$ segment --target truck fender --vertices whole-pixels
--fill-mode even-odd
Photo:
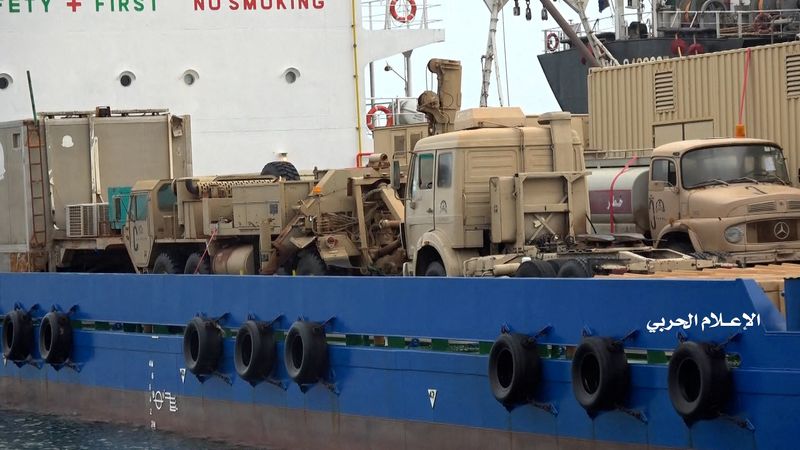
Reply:
[[[688,235],[694,249],[698,252],[702,252],[703,248],[700,240],[697,234],[690,228],[684,224],[676,222],[671,226],[664,228],[658,236],[655,242],[660,242],[666,234],[675,233],[679,233]]]
[[[431,247],[439,254],[445,269],[448,276],[463,276],[463,260],[473,256],[472,252],[467,256],[462,254],[460,258],[458,253],[454,250],[452,245],[446,237],[436,229],[423,234],[417,243],[417,251],[414,257],[414,262],[415,272],[418,261],[418,254],[426,247]]]

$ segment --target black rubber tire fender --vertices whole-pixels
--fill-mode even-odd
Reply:
[[[549,263],[542,260],[532,260],[521,263],[514,276],[522,278],[555,278],[557,273]]]
[[[68,361],[72,355],[73,334],[71,322],[67,314],[55,311],[52,311],[45,315],[41,322],[39,333],[39,351],[42,359],[49,364],[62,364]]]
[[[186,274],[195,274],[195,273],[204,275],[211,274],[210,261],[210,256],[206,254],[204,258],[202,253],[192,253],[187,259],[185,265],[183,273]]]
[[[529,401],[532,397],[539,382],[541,367],[541,361],[535,340],[527,335],[512,333],[503,333],[496,339],[489,354],[488,375],[491,391],[497,401],[507,406],[511,406]]]
[[[317,250],[313,245],[301,251],[298,255],[297,265],[295,273],[299,276],[325,276],[328,272],[327,266],[320,256]]]
[[[16,309],[5,315],[2,325],[3,329],[2,342],[3,355],[5,359],[12,361],[24,361],[30,356],[34,343],[34,329],[32,319],[29,313]]]
[[[265,379],[274,368],[276,360],[276,345],[273,328],[265,322],[247,320],[238,330],[235,341],[234,362],[237,373],[242,379],[252,383]]]
[[[182,274],[185,264],[181,264],[178,258],[174,255],[168,252],[162,252],[155,259],[151,273],[154,274]]]
[[[440,261],[431,261],[427,266],[424,272],[424,276],[429,277],[446,277],[447,275],[446,270],[443,265]]]
[[[682,343],[677,347],[669,361],[668,374],[668,388],[671,402],[676,412],[686,420],[690,421],[716,418],[726,402],[730,399],[732,384],[730,371],[728,367],[724,350],[713,344],[687,341]]]
[[[629,390],[629,369],[626,356],[622,344],[610,338],[604,337],[591,336],[583,339],[581,343],[577,348],[572,361],[571,372],[571,380],[574,395],[579,404],[590,413],[605,410],[609,410],[624,404]]]
[[[261,175],[266,175],[280,177],[287,181],[299,181],[300,177],[299,173],[295,166],[292,163],[284,161],[274,161],[265,165],[261,171]]]
[[[328,346],[324,326],[318,322],[296,321],[291,327],[286,337],[284,352],[284,360],[289,377],[298,384],[311,384],[323,379],[328,365]]]
[[[196,375],[208,375],[214,373],[217,369],[222,352],[223,344],[223,336],[222,331],[214,321],[201,318],[202,317],[194,317],[187,325],[184,332],[183,343],[183,354],[186,367],[190,372]]]
[[[585,258],[576,258],[564,261],[557,275],[560,278],[592,278],[594,274],[590,264]]]

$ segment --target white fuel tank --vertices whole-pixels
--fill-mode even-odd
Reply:
[[[614,185],[613,196],[613,217],[616,233],[637,233],[646,234],[649,230],[648,205],[648,185],[649,167],[633,167],[621,174]],[[597,233],[610,233],[611,214],[612,210],[611,185],[614,179],[623,168],[611,168],[591,169],[591,174],[588,179],[591,219]]]

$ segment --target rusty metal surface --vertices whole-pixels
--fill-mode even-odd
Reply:
[[[264,406],[188,397],[182,397],[179,413],[171,414],[166,410],[149,412],[152,408],[147,392],[126,391],[115,389],[62,384],[3,377],[0,381],[0,407],[29,412],[64,415],[83,420],[145,426],[155,425],[157,429],[175,432],[188,436],[262,448],[309,449],[313,448],[338,449],[502,449],[559,450],[630,450],[643,449],[658,450],[667,448],[618,443],[594,442],[578,439],[410,421],[392,420],[360,416]]]

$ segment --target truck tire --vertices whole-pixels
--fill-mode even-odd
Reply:
[[[192,253],[188,258],[186,262],[183,274],[211,274],[210,261],[209,263],[210,256],[203,258],[201,253]]]
[[[429,263],[424,272],[424,276],[429,277],[447,277],[446,271],[443,266],[441,262],[437,261],[432,261],[434,262]]]
[[[174,255],[166,252],[161,252],[156,258],[151,273],[154,274],[176,274],[183,273],[181,266]]]
[[[668,240],[664,246],[668,249],[687,255],[694,254],[695,250],[691,242],[684,240]]]
[[[678,346],[669,360],[668,373],[668,390],[671,402],[676,412],[689,422],[702,419],[711,419],[717,417],[724,404],[730,400],[732,388],[732,382],[730,370],[727,365],[725,352],[721,348],[709,343],[686,341]]]
[[[589,263],[585,258],[577,258],[565,261],[558,273],[558,278],[593,278],[593,272]]]
[[[315,248],[307,248],[298,254],[298,261],[296,271],[296,275],[303,276],[322,276],[327,275],[327,266],[320,256]]]
[[[540,260],[532,260],[521,263],[514,276],[521,278],[555,278],[557,274],[553,267],[548,262]]]
[[[292,163],[284,161],[274,161],[265,165],[261,172],[261,175],[268,175],[282,178],[287,181],[299,181],[300,179],[299,173],[296,168]]]

